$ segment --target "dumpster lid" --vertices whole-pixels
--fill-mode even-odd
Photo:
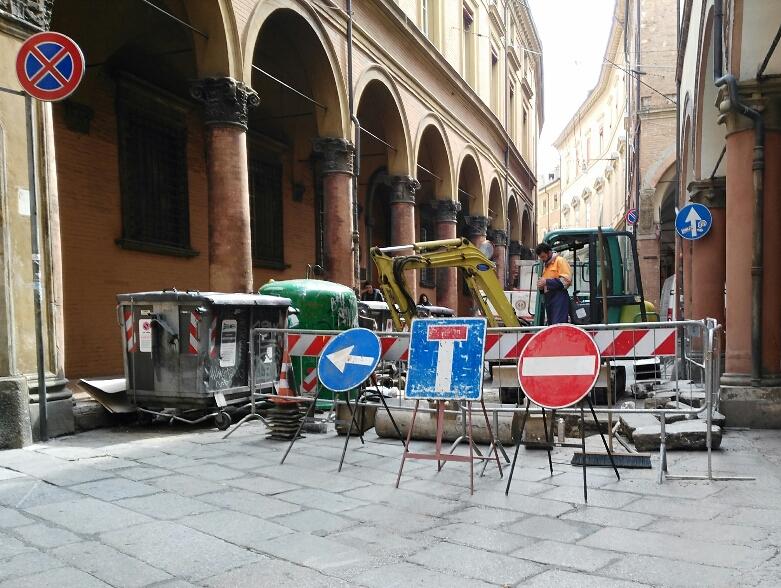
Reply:
[[[193,291],[162,290],[164,291],[154,291],[120,294],[116,295],[118,302],[130,302],[132,297],[134,303],[139,304],[151,302],[187,302],[192,303],[205,302],[215,305],[248,306],[271,306],[288,307],[291,303],[290,299],[283,297],[257,294],[235,293],[203,292]]]

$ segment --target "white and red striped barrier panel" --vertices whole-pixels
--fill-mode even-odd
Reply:
[[[622,329],[589,332],[597,345],[603,358],[623,359],[676,356],[676,328],[666,328],[650,329],[641,329]],[[534,333],[490,333],[486,334],[485,353],[485,360],[517,359]],[[288,332],[288,350],[291,356],[319,356],[325,346],[331,340],[332,335],[294,334]],[[409,336],[380,336],[383,361],[406,361],[408,357]]]
[[[216,342],[217,336],[217,318],[215,314],[212,318],[209,328],[209,357],[213,359],[217,357],[217,346]]]
[[[198,354],[198,347],[200,342],[199,327],[202,317],[201,313],[196,310],[190,311],[189,335],[188,350],[188,354]]]
[[[132,312],[128,310],[124,310],[124,326],[126,341],[126,346],[127,352],[135,352],[136,350],[134,326],[134,321]]]
[[[316,390],[317,385],[318,381],[316,368],[310,366],[307,370],[307,375],[304,377],[300,387],[300,391],[301,395],[313,395]]]

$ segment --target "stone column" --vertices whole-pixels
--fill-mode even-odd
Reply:
[[[351,201],[354,155],[354,145],[346,139],[325,137],[313,140],[313,148],[315,155],[321,159],[321,172],[322,176],[324,205],[323,225],[325,238],[323,255],[327,279],[351,287],[359,286],[354,284],[353,247],[352,237],[354,228]]]
[[[388,178],[390,186],[391,245],[395,246],[402,245],[410,245],[416,241],[415,200],[415,193],[420,187],[419,181],[410,176],[395,175]],[[408,290],[413,299],[417,302],[417,283],[414,270],[404,272]]]
[[[726,196],[726,180],[724,176],[689,183],[688,189],[690,200],[708,206],[713,218],[713,226],[707,235],[692,243],[691,273],[695,281],[690,290],[692,307],[690,319],[715,318],[720,324],[724,324],[725,318],[723,293],[726,276],[725,258],[726,254],[726,216],[725,212]]]
[[[436,236],[438,240],[457,238],[457,216],[461,207],[459,202],[447,199],[436,200]],[[439,268],[437,272],[437,304],[458,311],[458,268]]]
[[[522,257],[522,246],[520,242],[511,240],[509,243],[509,256],[508,260],[509,266],[509,282],[508,286],[511,288],[519,288],[519,275],[520,271],[518,263],[519,263]]]
[[[476,247],[480,247],[487,239],[487,231],[490,220],[488,217],[482,216],[465,216],[466,226],[466,236]]]
[[[496,265],[496,272],[503,289],[507,288],[506,264],[508,237],[506,231],[502,229],[495,229],[492,233],[492,240],[494,248],[494,254],[492,258]]]
[[[191,87],[192,96],[204,103],[205,143],[209,200],[209,258],[210,288],[215,291],[230,292],[251,292],[253,287],[248,168],[246,137],[249,108],[259,104],[259,97],[252,89],[231,78],[207,78],[194,82]]]

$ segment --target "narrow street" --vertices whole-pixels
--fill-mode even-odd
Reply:
[[[360,586],[381,588],[415,586],[503,586],[624,588],[646,586],[750,586],[776,588],[781,582],[781,433],[768,431],[729,431],[714,458],[715,472],[757,476],[753,482],[656,482],[656,470],[622,470],[619,483],[608,468],[588,468],[589,506],[583,504],[581,470],[568,464],[570,454],[559,448],[554,453],[554,475],[550,477],[544,450],[522,450],[509,498],[504,495],[505,483],[490,466],[470,497],[467,464],[449,464],[438,474],[434,462],[407,462],[399,490],[393,488],[401,454],[401,444],[369,434],[363,447],[353,438],[342,473],[335,473],[344,437],[312,434],[297,443],[284,466],[277,465],[285,444],[264,439],[264,426],[253,422],[224,441],[219,431],[174,428],[100,430],[0,454],[0,587],[121,587]],[[704,473],[705,452],[670,453],[670,473]]]

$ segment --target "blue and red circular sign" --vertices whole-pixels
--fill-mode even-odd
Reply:
[[[30,37],[22,45],[17,55],[16,64],[17,76],[22,87],[31,97],[44,101],[56,101],[64,99],[76,90],[85,72],[85,63],[82,51],[74,41],[65,35],[54,32],[41,32]]]
[[[635,225],[638,221],[639,216],[639,212],[637,208],[631,208],[626,214],[625,218],[628,225]]]

